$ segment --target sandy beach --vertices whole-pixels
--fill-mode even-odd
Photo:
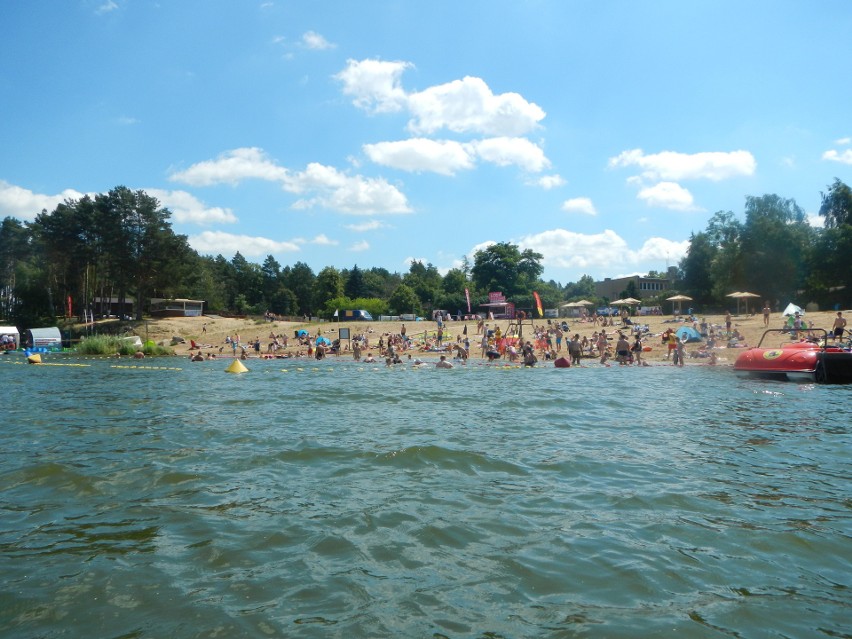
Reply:
[[[176,355],[186,357],[197,351],[191,350],[192,340],[200,345],[202,354],[212,353],[219,357],[232,357],[232,350],[226,342],[227,337],[239,336],[249,358],[256,357],[250,345],[256,338],[260,338],[262,354],[266,353],[271,334],[289,336],[289,346],[276,353],[294,355],[307,350],[293,339],[296,331],[305,330],[315,337],[320,333],[331,340],[337,339],[339,328],[349,328],[351,336],[365,333],[369,338],[371,352],[379,358],[377,346],[380,336],[400,333],[403,322],[268,322],[261,319],[246,319],[205,316],[204,317],[151,319],[137,329],[142,338],[168,344],[176,337],[186,341],[173,345]],[[649,330],[642,342],[653,349],[643,355],[649,363],[665,363],[667,350],[661,343],[660,335],[669,328],[677,328],[687,323],[669,316],[632,317],[635,323],[647,326]],[[743,338],[741,343],[756,346],[765,330],[762,314],[732,315],[732,329],[736,329]],[[466,327],[471,344],[471,361],[481,361],[476,321],[451,321],[444,324],[444,340],[455,343]],[[418,348],[426,330],[434,336],[436,325],[433,321],[405,322],[407,334],[416,346],[405,353],[423,359],[437,359],[441,353],[422,351]],[[561,318],[552,322],[568,322],[570,333],[589,338],[603,327],[573,318]],[[815,327],[830,330],[836,314],[835,310],[806,313],[805,319]],[[721,347],[716,349],[719,365],[732,364],[740,349],[725,347],[725,340],[718,340]],[[725,331],[725,315],[696,315],[699,322],[706,321],[719,335]],[[785,319],[779,312],[770,316],[769,328],[781,328]],[[777,346],[790,339],[785,335],[767,337],[769,345]],[[509,320],[492,320],[487,322],[490,328],[497,326],[505,333]],[[621,327],[616,319],[616,326],[606,326],[607,335],[614,336]],[[344,347],[339,356],[352,358],[345,340]],[[699,343],[687,344],[687,352],[698,350]],[[533,320],[536,326],[546,326],[548,319]],[[524,338],[530,337],[532,332],[529,326],[524,325]],[[702,363],[702,360],[689,358],[686,363]],[[561,354],[567,354],[564,342]]]

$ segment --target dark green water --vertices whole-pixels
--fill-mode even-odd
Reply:
[[[227,375],[224,361],[146,360],[142,365],[182,369],[115,368],[116,361],[59,360],[89,367],[0,365],[4,411],[0,431],[0,637],[850,637],[852,632],[852,477],[850,450],[852,388],[738,380],[729,369],[704,367],[537,369],[468,368],[412,370],[339,362],[249,362],[249,374]]]

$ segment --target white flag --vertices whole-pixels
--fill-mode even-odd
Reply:
[[[336,317],[338,317],[338,309],[336,309],[333,316]]]

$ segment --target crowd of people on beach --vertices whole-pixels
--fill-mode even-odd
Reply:
[[[530,318],[508,320],[502,324],[492,319],[477,318],[475,328],[466,322],[458,325],[462,330],[454,333],[446,317],[436,314],[435,323],[412,335],[403,321],[397,332],[387,332],[376,336],[371,327],[345,339],[324,337],[322,327],[313,334],[306,330],[297,330],[293,338],[271,330],[264,346],[259,336],[244,342],[239,333],[228,335],[218,349],[218,354],[246,359],[252,357],[271,359],[312,358],[320,360],[330,355],[350,355],[355,361],[367,363],[382,361],[388,366],[407,363],[423,367],[425,355],[437,356],[436,368],[449,368],[456,364],[466,365],[476,354],[470,351],[474,343],[482,363],[533,366],[542,361],[553,361],[558,366],[583,366],[584,362],[607,366],[649,366],[648,354],[657,338],[664,353],[663,361],[682,368],[689,358],[714,366],[718,360],[717,350],[725,348],[749,348],[744,337],[733,323],[732,313],[726,312],[723,325],[711,325],[691,314],[670,320],[682,326],[690,326],[703,342],[695,348],[687,349],[687,337],[671,326],[656,335],[623,312],[616,317],[600,317],[596,314],[581,316],[577,322],[595,328],[590,336],[576,331],[572,333],[566,321],[533,322]],[[798,312],[786,318],[784,328],[794,340],[812,335],[813,323],[806,324]],[[197,345],[193,340],[192,361],[200,361],[216,358],[215,345]],[[838,311],[830,337],[841,340],[847,321]],[[764,325],[768,325],[768,305],[763,309]],[[332,334],[338,329],[326,327],[327,333]],[[214,350],[203,355],[202,347]]]

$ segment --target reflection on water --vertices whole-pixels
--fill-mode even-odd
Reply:
[[[475,366],[445,370],[394,369],[351,362],[250,362],[248,375],[226,375],[222,361],[123,369],[94,359],[87,368],[16,366],[0,362],[0,381],[6,397],[0,451],[0,566],[3,576],[0,636],[197,637],[225,636],[402,637],[848,636],[851,596],[850,388],[739,381],[726,368],[527,369]]]

